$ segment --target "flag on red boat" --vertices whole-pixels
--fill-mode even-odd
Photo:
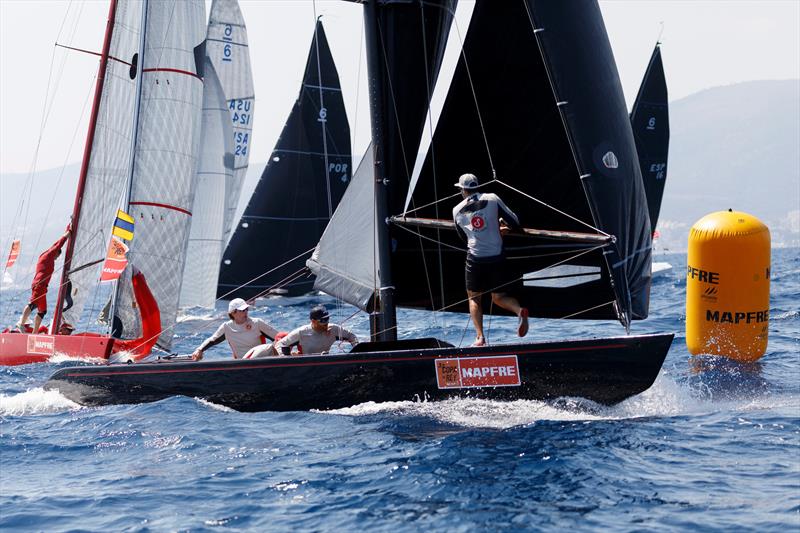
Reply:
[[[132,240],[134,236],[134,228],[135,222],[133,217],[126,213],[118,209],[112,233],[117,236],[128,240]]]
[[[119,238],[112,236],[105,261],[102,269],[100,281],[105,282],[117,280],[124,270],[128,263],[126,255],[129,249]]]
[[[10,268],[16,261],[19,255],[20,251],[20,241],[21,240],[17,239],[12,242],[11,248],[8,259],[6,264],[6,268]]]

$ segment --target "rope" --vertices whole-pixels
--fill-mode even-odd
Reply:
[[[492,174],[492,179],[496,178],[497,173],[494,164],[482,116],[468,62],[464,49],[464,42],[462,38],[460,28],[457,20],[453,17],[454,24],[461,48],[461,53],[474,102],[476,111],[478,118]]]
[[[219,297],[214,301],[218,301],[224,299],[231,294],[240,289],[247,286],[252,283],[282,267],[291,262],[296,260],[305,255],[313,252],[314,248],[312,248],[265,272]],[[147,343],[153,339],[159,337],[164,333],[171,331],[177,326],[177,321],[176,323],[166,328],[161,330],[156,334],[147,339],[144,339],[140,344],[135,346],[132,351]],[[208,324],[194,329],[190,334],[195,334],[203,330],[208,328]],[[113,324],[113,316],[111,319]]]
[[[460,252],[464,252],[466,250],[464,248],[460,248],[429,237],[423,235],[419,232],[404,226],[400,225],[396,226],[403,230],[418,236],[421,239],[427,240],[436,244],[440,246],[443,246]],[[424,258],[424,251],[423,256]]]
[[[542,201],[500,180],[495,180],[500,184],[554,211],[572,220],[606,236],[610,236],[609,234],[603,231],[598,228],[587,223]]]
[[[586,254],[603,247],[603,244],[576,254],[563,260],[544,267],[533,272],[534,273],[540,272],[549,268],[555,267]],[[515,283],[523,279],[524,278],[520,277],[480,293],[481,297],[487,293],[498,292],[499,289]],[[437,311],[442,311],[457,306],[469,301],[469,297],[443,307]]]

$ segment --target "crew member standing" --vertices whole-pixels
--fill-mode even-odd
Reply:
[[[479,184],[477,177],[472,174],[463,174],[455,185],[461,189],[463,199],[453,210],[453,217],[457,231],[467,244],[467,254],[465,268],[465,276],[470,315],[476,330],[476,340],[473,346],[484,346],[486,342],[483,329],[483,315],[481,297],[485,292],[491,292],[493,303],[517,315],[519,319],[518,334],[521,338],[526,335],[528,330],[528,310],[520,306],[518,300],[502,291],[502,287],[507,281],[503,275],[505,262],[501,232],[519,227],[519,221],[516,215],[507,207],[497,195],[490,193],[481,193],[477,191]]]
[[[57,259],[61,254],[61,249],[69,237],[70,233],[70,226],[58,241],[40,255],[37,262],[35,274],[31,287],[31,299],[24,309],[20,320],[16,326],[20,332],[25,332],[25,325],[33,308],[38,308],[34,321],[32,332],[38,333],[44,316],[47,312],[47,308],[46,295],[50,281],[55,269],[55,263]]]

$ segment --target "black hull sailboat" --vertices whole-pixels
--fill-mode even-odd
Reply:
[[[350,132],[338,75],[322,23],[318,20],[309,52],[300,93],[264,171],[223,254],[216,297],[226,299],[240,298],[249,299],[273,293],[290,296],[304,294],[312,291],[314,280],[307,272],[297,274],[304,269],[307,252],[315,246],[349,183],[351,175]]]
[[[548,0],[478,0],[449,90],[427,152],[421,143],[457,0],[365,0],[364,4],[372,118],[372,142],[307,265],[316,276],[315,287],[370,314],[371,342],[359,344],[349,354],[276,357],[245,361],[166,363],[61,369],[45,386],[85,405],[149,402],[173,395],[196,397],[244,411],[330,409],[368,402],[438,399],[463,396],[509,400],[581,397],[605,404],[614,404],[649,388],[657,378],[674,336],[666,334],[458,348],[434,339],[397,339],[396,304],[436,311],[465,311],[464,246],[447,227],[454,202],[452,185],[459,173],[474,171],[489,178],[519,215],[525,230],[504,243],[509,264],[501,287],[529,308],[531,317],[567,319],[617,319],[628,330],[632,320],[646,319],[649,309],[651,254],[650,221],[634,138],[617,72],[597,1],[555,2]],[[485,314],[497,314],[497,306],[484,308]]]
[[[647,200],[652,232],[655,232],[660,211],[667,175],[667,164],[670,132],[669,127],[669,117],[668,94],[661,53],[660,43],[657,43],[653,51],[630,116]]]
[[[359,344],[351,353],[319,356],[292,356],[250,360],[211,361],[196,363],[162,363],[65,368],[55,373],[46,384],[45,389],[58,391],[73,401],[90,406],[152,402],[178,395],[198,398],[241,411],[285,411],[344,408],[361,403],[415,400],[438,400],[461,396],[505,400],[546,400],[561,397],[581,397],[603,404],[614,404],[648,389],[656,379],[673,335],[650,335],[547,343],[504,345],[479,348],[454,348],[434,339]]]

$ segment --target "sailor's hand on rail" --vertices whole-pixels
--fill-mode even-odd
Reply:
[[[195,350],[192,354],[192,360],[194,361],[198,361],[202,360],[203,355],[202,351],[198,350]]]

